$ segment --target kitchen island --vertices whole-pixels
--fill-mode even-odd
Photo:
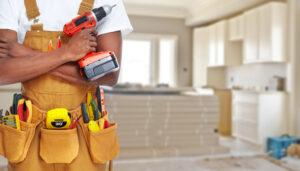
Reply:
[[[120,159],[135,158],[150,158],[161,157],[184,156],[196,156],[226,153],[229,149],[219,146],[219,136],[217,132],[219,113],[219,103],[217,97],[210,95],[186,95],[185,93],[165,90],[156,91],[155,89],[151,90],[134,92],[133,90],[126,92],[126,90],[120,91],[110,91],[106,93],[106,102],[108,110],[112,119],[118,123],[118,132],[120,137],[121,149]]]

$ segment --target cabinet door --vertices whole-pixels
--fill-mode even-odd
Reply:
[[[269,5],[265,5],[259,8],[259,61],[262,62],[270,61],[272,60],[271,45],[271,34],[273,33],[269,33],[272,31],[271,20],[271,6]]]
[[[259,7],[259,62],[282,62],[286,60],[286,27],[287,23],[286,12],[286,4],[278,2],[273,2]]]
[[[243,40],[244,38],[244,33],[245,25],[244,27],[245,21],[244,23],[245,18],[244,20],[244,15],[241,15],[236,18],[237,22],[236,21],[237,25],[237,27],[236,31],[237,29],[236,38],[238,40]]]
[[[238,29],[237,25],[238,25],[237,21],[237,17],[235,17],[229,20],[229,39],[230,41],[234,41],[237,40],[237,34],[238,30],[236,29]]]
[[[216,55],[216,65],[219,66],[224,66],[225,64],[225,46],[226,36],[225,29],[226,25],[226,21],[221,21],[216,24],[216,41],[217,45],[216,50],[217,50]]]
[[[245,35],[244,44],[244,63],[248,63],[257,62],[258,58],[258,27],[259,29],[258,23],[259,25],[258,18],[258,11],[256,8],[245,13],[245,32],[244,37]]]
[[[244,15],[240,15],[240,16],[235,17],[229,20],[229,40],[232,41],[238,41],[243,40],[244,36]]]
[[[216,25],[212,25],[208,27],[209,31],[209,66],[215,66],[217,62],[216,58],[217,54],[217,40],[216,29]]]
[[[207,73],[206,72],[206,68],[208,65],[209,45],[208,27],[203,27],[201,28],[194,29],[193,48],[194,46],[193,55],[193,86],[198,88],[203,86],[207,84],[206,81],[206,77]]]

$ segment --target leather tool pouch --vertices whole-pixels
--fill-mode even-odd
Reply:
[[[90,154],[90,155],[94,163],[100,164],[104,164],[113,159],[116,158],[120,151],[120,147],[119,142],[117,135],[117,124],[111,124],[111,126],[110,127],[95,133],[94,132],[90,132],[88,128],[88,124],[83,123],[82,119],[80,123]]]
[[[17,163],[21,162],[26,158],[28,150],[35,134],[35,130],[37,126],[40,122],[34,123],[28,123],[20,121],[20,125],[21,129],[19,130],[16,129],[6,125],[0,124],[0,155],[2,155],[7,158],[10,163]]]
[[[73,129],[61,130],[55,130],[43,128],[41,129],[40,144],[40,156],[45,162],[50,164],[53,163],[70,163],[77,157],[79,149],[79,141],[77,132],[77,128]]]

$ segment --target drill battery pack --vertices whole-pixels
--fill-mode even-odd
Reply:
[[[95,80],[104,76],[107,74],[114,72],[119,70],[119,67],[117,59],[114,53],[109,51],[105,52],[99,52],[95,53],[95,52],[90,53],[83,58],[78,62],[80,67],[81,73],[85,78],[91,81]]]

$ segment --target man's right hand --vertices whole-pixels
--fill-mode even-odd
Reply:
[[[94,30],[92,29],[85,29],[75,34],[65,46],[61,46],[63,47],[66,53],[66,56],[67,60],[72,61],[76,61],[80,59],[86,55],[88,53],[94,51],[96,51],[97,44]]]

